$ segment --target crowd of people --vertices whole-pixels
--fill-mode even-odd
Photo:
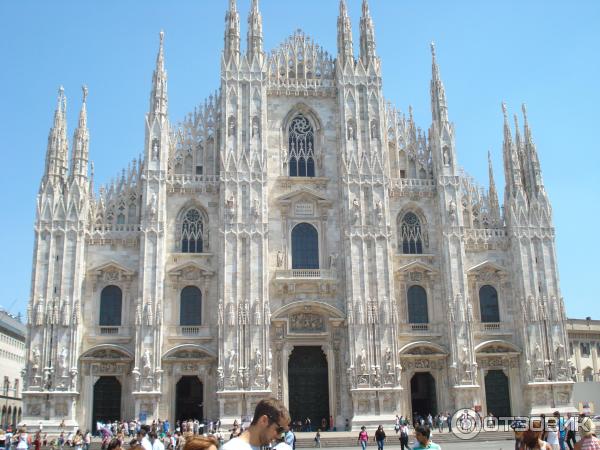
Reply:
[[[203,423],[196,420],[178,421],[172,426],[168,420],[143,424],[135,420],[104,423],[98,422],[96,426],[102,450],[256,450],[261,447],[269,447],[273,450],[296,450],[296,437],[293,431],[311,431],[310,419],[292,422],[285,406],[278,399],[268,398],[258,403],[252,418],[234,422],[231,429],[223,431],[219,420]],[[563,416],[557,411],[547,419],[544,415],[532,420],[514,420],[511,426],[515,434],[515,450],[587,450],[600,450],[600,443],[595,434],[595,425],[591,418],[581,415],[577,417],[570,414]],[[62,432],[50,439],[40,428],[32,436],[24,427],[14,431],[0,429],[0,450],[65,450],[65,448],[77,450],[89,450],[93,437],[90,431]],[[441,447],[432,440],[433,429],[443,432],[446,426],[452,431],[451,416],[446,413],[423,416],[415,413],[412,421],[409,417],[396,416],[394,430],[402,450],[437,450]],[[378,450],[383,450],[388,437],[381,424],[373,434]],[[358,434],[357,442],[362,450],[366,450],[371,438],[364,425]],[[335,430],[331,417],[329,421],[323,420],[323,430]],[[321,447],[321,428],[317,428],[314,447]],[[411,443],[410,435],[415,438]]]

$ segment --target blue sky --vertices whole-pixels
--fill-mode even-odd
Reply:
[[[597,136],[600,69],[599,46],[600,1],[510,0],[465,1],[370,0],[379,53],[382,60],[385,96],[403,112],[412,104],[417,124],[426,129],[430,122],[429,83],[431,69],[429,43],[434,40],[446,90],[450,117],[455,124],[458,161],[480,184],[487,186],[487,151],[491,149],[498,187],[503,188],[501,100],[507,101],[511,114],[520,111],[520,103],[527,103],[530,123],[540,156],[545,184],[553,206],[562,292],[569,316],[600,318],[597,293],[591,281],[598,280],[600,245],[593,231],[600,218],[598,175],[600,160]],[[224,14],[228,0],[143,1],[5,0],[0,2],[0,52],[3,62],[0,75],[3,103],[0,113],[1,154],[3,174],[0,178],[3,212],[0,224],[0,245],[5,256],[0,261],[0,306],[15,312],[25,311],[30,289],[35,199],[43,169],[47,138],[59,85],[64,85],[68,99],[69,135],[74,131],[81,100],[81,84],[89,85],[88,112],[91,138],[90,153],[96,168],[96,186],[109,180],[143,150],[144,122],[160,29],[164,30],[171,121],[175,124],[219,86]],[[297,28],[301,28],[331,53],[336,54],[336,23],[339,0],[261,0],[266,49],[273,49]],[[348,0],[357,50],[360,0]],[[244,39],[249,0],[238,0]]]

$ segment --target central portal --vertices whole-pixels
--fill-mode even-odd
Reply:
[[[197,376],[182,376],[176,386],[176,397],[175,420],[178,421],[198,419],[201,423],[204,419],[203,414],[203,385]]]
[[[435,380],[429,371],[424,373],[415,373],[411,380],[411,402],[413,418],[415,418],[419,415],[425,418],[429,413],[434,417],[437,413],[437,405]]]
[[[295,346],[290,356],[288,368],[289,408],[291,417],[294,422],[301,420],[304,424],[306,417],[310,418],[313,429],[320,428],[323,420],[329,425],[329,392],[327,359],[320,346]]]

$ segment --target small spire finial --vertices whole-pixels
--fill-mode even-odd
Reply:
[[[88,87],[85,85],[82,86],[83,99],[83,103],[86,103],[87,98],[88,94]]]
[[[528,121],[527,112],[527,108],[525,103],[522,104],[522,109],[524,121],[525,126],[528,127]]]
[[[62,97],[64,94],[64,87],[61,85],[60,84],[58,91],[60,97]]]
[[[162,46],[164,41],[164,30],[161,30],[159,34],[160,45]]]
[[[507,119],[507,106],[505,102],[503,100],[501,104],[501,105],[504,117]]]
[[[433,59],[435,59],[436,55],[435,46],[435,42],[431,40],[430,47]]]

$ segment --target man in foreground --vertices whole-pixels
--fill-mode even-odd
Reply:
[[[420,425],[415,428],[415,434],[418,444],[413,447],[413,450],[425,449],[434,450],[441,450],[441,447],[437,444],[433,443],[431,440],[431,432],[429,427],[425,425]]]
[[[274,398],[267,398],[259,402],[256,406],[253,419],[248,429],[242,433],[239,437],[232,439],[223,446],[223,450],[259,450],[261,446],[269,444],[287,430],[291,419],[287,410],[283,403]]]

